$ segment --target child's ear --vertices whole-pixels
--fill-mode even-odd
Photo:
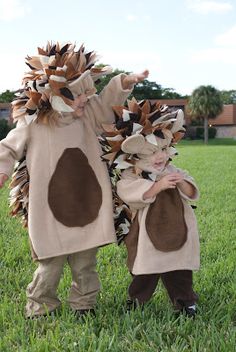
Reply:
[[[136,154],[141,153],[146,143],[146,141],[143,135],[137,134],[129,137],[122,143],[121,148],[124,153],[131,154]]]

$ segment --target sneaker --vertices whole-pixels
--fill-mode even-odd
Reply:
[[[183,311],[184,314],[187,314],[185,315],[191,318],[195,318],[197,312],[196,311],[196,307],[195,305],[191,305],[193,306],[184,307],[182,311]]]
[[[126,304],[126,312],[128,312],[128,313],[135,310],[137,308],[137,304],[136,300],[134,300],[130,298],[131,299],[127,299]]]
[[[128,312],[128,313],[137,309],[138,308],[143,309],[144,307],[144,303],[139,303],[137,299],[133,299],[129,298],[128,300],[127,298],[126,305],[126,312]]]

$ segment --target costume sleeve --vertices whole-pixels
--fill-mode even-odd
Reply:
[[[189,175],[187,171],[177,168],[176,168],[173,166],[170,167],[173,169],[173,172],[178,172],[182,174],[184,178],[184,180],[191,184],[193,186],[195,191],[193,197],[189,197],[178,188],[180,194],[183,199],[191,201],[195,201],[199,199],[199,190],[195,182],[193,177]]]
[[[111,106],[123,105],[125,101],[132,91],[132,89],[122,89],[122,81],[126,75],[124,74],[119,74],[111,79],[107,85],[102,91],[99,95],[92,96],[86,106],[93,129],[99,134],[103,131],[102,124],[108,124],[114,122],[114,113]]]
[[[150,198],[149,198],[145,200],[143,198],[144,193],[148,191],[152,186],[154,182],[152,181],[141,178],[135,177],[136,176],[133,177],[124,173],[121,180],[117,182],[117,193],[122,200],[129,205],[132,209],[137,210],[141,209],[148,205],[149,204],[154,202],[156,197]]]
[[[24,153],[28,138],[28,126],[22,118],[17,124],[16,128],[15,128],[9,132],[6,138],[0,141],[0,173],[3,173],[9,176],[12,174],[15,162],[17,160],[21,159]]]

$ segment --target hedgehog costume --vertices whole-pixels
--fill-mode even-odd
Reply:
[[[97,247],[116,242],[115,232],[112,217],[112,200],[110,183],[106,167],[100,160],[101,150],[97,137],[102,131],[102,123],[112,123],[114,116],[111,106],[122,104],[130,93],[130,89],[123,89],[122,83],[125,75],[119,75],[113,78],[99,95],[95,94],[94,81],[110,71],[106,68],[93,67],[97,57],[94,52],[86,52],[83,45],[77,52],[72,44],[63,45],[48,43],[46,48],[38,48],[38,55],[25,58],[30,70],[23,78],[24,87],[20,92],[18,99],[13,102],[13,117],[17,125],[0,144],[0,173],[11,176],[14,166],[15,160],[21,160],[12,180],[11,202],[13,215],[21,214],[28,229],[33,255],[39,264],[32,282],[27,289],[27,299],[26,316],[41,315],[55,310],[60,304],[56,292],[65,262],[69,264],[72,274],[72,285],[68,301],[72,309],[80,312],[92,310],[96,302],[96,296],[99,290],[99,280],[96,271],[96,257]],[[75,117],[73,103],[76,97],[85,94],[87,100],[82,117]]]
[[[175,309],[191,316],[195,315],[195,304],[197,300],[197,296],[192,287],[192,270],[199,270],[199,239],[195,215],[189,202],[194,201],[198,198],[198,190],[192,177],[182,170],[175,167],[170,163],[172,157],[176,154],[175,144],[183,137],[185,131],[183,127],[184,117],[182,110],[172,111],[166,106],[162,106],[158,103],[152,104],[149,100],[138,103],[134,98],[128,102],[128,107],[120,106],[114,107],[116,118],[116,124],[108,129],[102,141],[104,153],[104,159],[108,160],[112,182],[117,185],[116,204],[116,217],[117,229],[120,238],[124,238],[128,253],[127,263],[133,279],[129,289],[129,295],[128,306],[133,307],[137,304],[143,304],[150,299],[156,288],[159,278],[163,281]],[[174,187],[163,190],[148,199],[143,196],[166,175],[181,174],[181,179],[191,185],[192,197],[186,195],[177,183]],[[165,149],[166,158],[161,170],[150,167],[149,158]]]

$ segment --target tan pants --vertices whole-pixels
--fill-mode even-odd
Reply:
[[[100,285],[97,272],[96,271],[96,258],[97,248],[93,248],[82,252],[40,260],[38,267],[34,274],[33,281],[28,286],[26,292],[27,296],[26,315],[27,317],[41,315],[54,310],[60,306],[60,301],[57,296],[57,290],[63,271],[63,267],[67,261],[72,271],[72,284],[68,301],[72,310],[93,308],[96,303],[96,296],[100,289]]]

